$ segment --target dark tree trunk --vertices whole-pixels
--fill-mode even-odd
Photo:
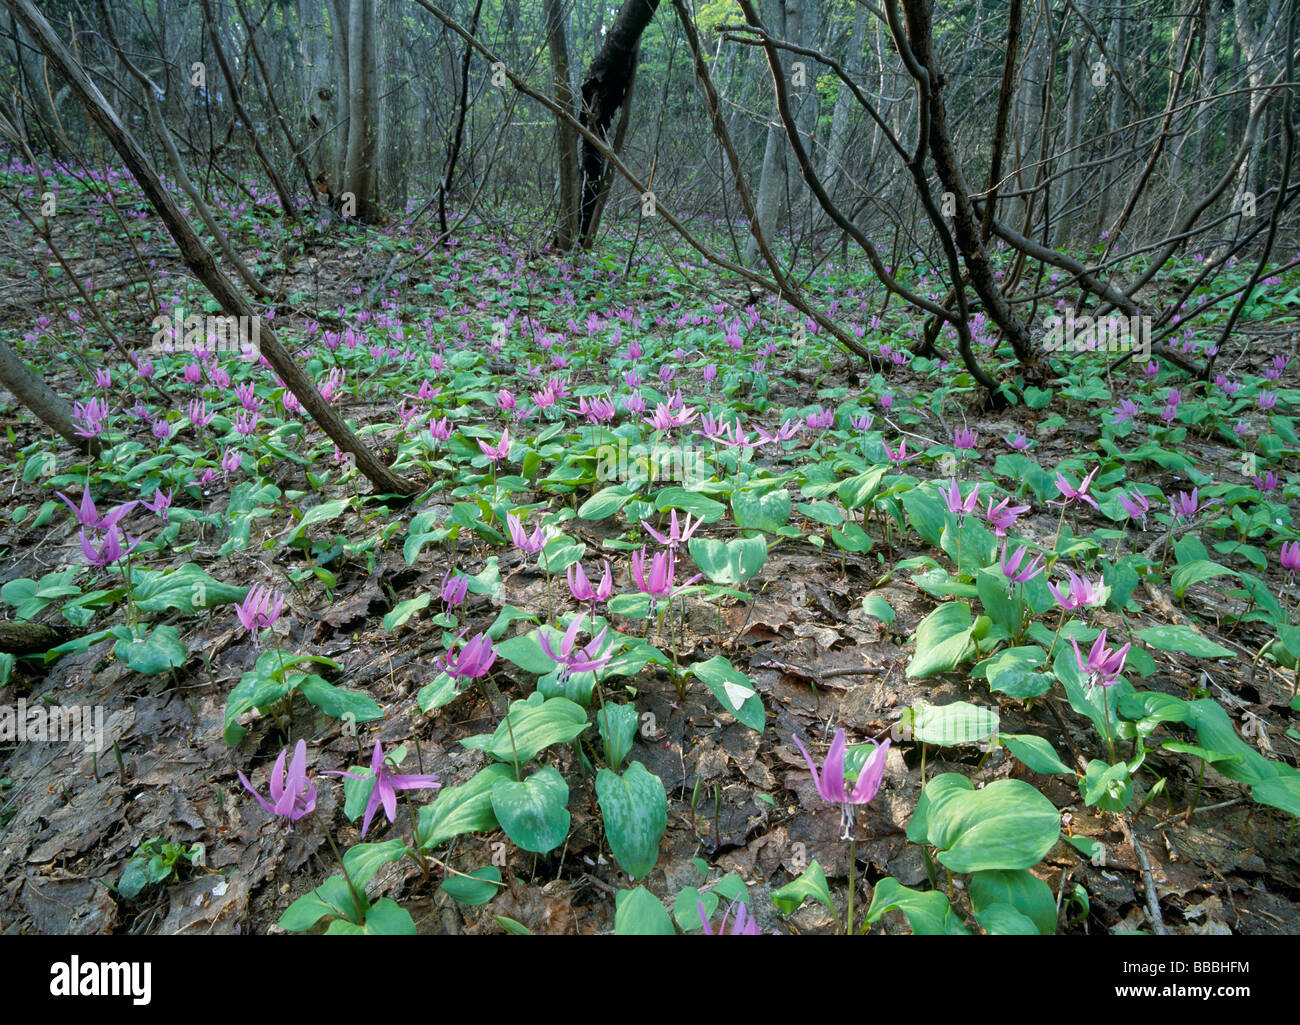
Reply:
[[[625,0],[581,87],[582,98],[581,123],[604,141],[608,141],[608,131],[615,114],[624,103],[632,78],[640,38],[657,9],[658,0]],[[584,247],[590,246],[597,221],[596,216],[603,186],[606,182],[606,160],[601,151],[585,138],[582,144],[581,242]]]

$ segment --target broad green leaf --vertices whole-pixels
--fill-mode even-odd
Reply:
[[[615,704],[608,701],[595,715],[596,723],[603,743],[606,765],[616,772],[620,770],[622,763],[630,752],[637,732],[638,716],[635,706],[628,704]]]
[[[1047,740],[1039,736],[1027,734],[999,734],[999,740],[1007,747],[1011,754],[1031,770],[1044,775],[1059,774],[1072,776],[1076,774],[1064,764],[1055,750]]]
[[[633,490],[622,484],[617,484],[605,488],[595,493],[579,507],[578,514],[581,518],[594,521],[603,519],[619,511],[635,494]]]
[[[985,611],[996,623],[1013,635],[1020,627],[1020,611],[1015,600],[1011,596],[1007,579],[998,566],[982,568],[976,575],[977,590]]]
[[[417,695],[417,701],[421,712],[426,713],[440,708],[454,700],[458,695],[456,680],[444,672],[439,672],[433,681],[421,688]]]
[[[1278,808],[1293,816],[1300,816],[1300,774],[1288,774],[1254,784],[1251,789],[1253,799],[1259,803]]]
[[[743,586],[758,573],[766,560],[768,551],[766,541],[760,536],[736,539],[728,542],[705,538],[693,538],[687,543],[690,553],[696,563],[712,583],[727,586]]]
[[[676,935],[672,919],[660,901],[641,885],[634,889],[619,891],[616,896],[615,935]]]
[[[352,500],[348,498],[340,498],[319,503],[308,510],[298,522],[291,525],[286,532],[286,536],[293,536],[310,526],[330,520],[338,516],[348,508]]]
[[[910,724],[913,739],[919,742],[941,746],[975,743],[982,741],[997,733],[1000,718],[995,710],[976,706],[965,702],[959,701],[940,706],[921,700],[911,709]]]
[[[992,691],[1020,699],[1037,697],[1049,690],[1052,684],[1052,676],[1040,670],[1046,664],[1046,651],[1036,644],[1002,650],[976,667],[975,675],[983,675]]]
[[[921,814],[926,828],[926,841],[939,850],[938,860],[954,872],[1028,868],[1040,861],[1057,841],[1060,830],[1059,812],[1042,793],[1023,781],[1005,779],[996,781],[977,791],[965,776],[948,773],[937,777],[926,786],[913,818]],[[945,780],[945,786],[936,790],[933,784]]]
[[[684,511],[709,523],[717,522],[726,511],[723,504],[700,493],[679,487],[669,487],[663,489],[654,497],[653,508],[660,511],[674,509]]]
[[[890,467],[881,465],[846,479],[839,484],[837,491],[840,501],[847,509],[856,510],[870,503],[878,491],[885,472]]]
[[[907,668],[906,675],[910,678],[922,679],[942,672],[951,671],[974,654],[973,629],[970,607],[966,602],[948,602],[936,607],[918,626],[916,632],[916,653]]]
[[[1188,704],[1188,723],[1196,730],[1198,745],[1207,749],[1242,756],[1240,761],[1221,762],[1217,767],[1219,772],[1231,779],[1253,786],[1278,777],[1296,775],[1296,770],[1284,763],[1267,759],[1257,749],[1240,738],[1226,712],[1220,704],[1212,699],[1199,699]]]
[[[373,721],[384,717],[383,708],[367,694],[338,687],[328,682],[318,675],[311,674],[297,678],[297,688],[309,702],[327,714],[337,719],[344,720],[350,716],[352,722],[358,723]]]
[[[794,509],[810,520],[826,526],[838,527],[844,523],[844,512],[837,506],[825,501],[816,501],[812,502],[794,502]]]
[[[543,626],[526,633],[517,635],[495,645],[495,650],[497,654],[526,672],[538,675],[544,675],[555,670],[556,664],[540,646],[540,632],[546,629],[549,642],[554,650],[558,651],[564,633],[547,626]]]
[[[501,779],[493,787],[491,793],[492,809],[501,827],[516,846],[527,851],[545,854],[559,846],[568,834],[571,819],[567,807],[569,791],[564,779],[554,767],[546,766],[522,782]]]
[[[653,869],[658,859],[660,841],[667,827],[667,796],[661,780],[650,772],[639,762],[632,762],[626,771],[620,775],[605,767],[599,771],[595,784],[598,802],[602,814],[606,836],[613,854],[620,867],[633,879],[642,878]]]
[[[586,711],[579,705],[563,697],[547,698],[535,691],[528,699],[512,702],[507,715],[509,722],[503,720],[492,735],[475,735],[459,741],[466,748],[482,750],[496,761],[523,764],[552,744],[572,740],[589,727]]]
[[[1011,907],[1031,921],[1037,933],[1050,936],[1056,931],[1057,917],[1056,901],[1050,885],[1026,870],[993,870],[977,872],[972,875],[969,886],[972,909],[986,929],[990,926],[980,916],[993,905],[1001,903]]]
[[[895,612],[883,596],[876,594],[870,594],[862,599],[861,605],[863,612],[880,620],[887,625],[893,624],[895,617]]]
[[[1171,584],[1176,598],[1181,600],[1189,589],[1196,584],[1211,579],[1223,576],[1238,576],[1235,571],[1218,563],[1207,560],[1197,560],[1177,566],[1171,577]]]
[[[1236,652],[1210,640],[1188,626],[1178,625],[1162,625],[1136,631],[1134,636],[1150,647],[1166,652],[1177,652],[1196,658],[1236,657]]]
[[[706,890],[702,892],[690,885],[680,891],[675,902],[673,916],[679,928],[684,932],[700,932],[704,929],[699,913],[699,904],[703,904],[706,917],[711,920],[718,907],[719,899],[718,894]]]
[[[410,851],[403,839],[396,838],[385,842],[373,843],[361,843],[353,846],[344,853],[343,860],[353,885],[360,891],[367,885],[382,865],[399,860]]]
[[[433,596],[431,592],[427,591],[417,597],[402,601],[383,617],[382,626],[391,633],[404,624],[417,612],[429,606]]]
[[[417,934],[415,924],[409,912],[390,898],[381,898],[367,911],[363,932],[367,935],[389,935],[412,936]]]
[[[877,923],[888,911],[897,910],[903,913],[911,926],[914,935],[969,935],[970,930],[953,910],[946,896],[940,890],[918,891],[904,886],[891,876],[876,884],[863,926]]]
[[[799,877],[776,890],[771,891],[770,895],[776,908],[783,914],[792,914],[809,898],[815,899],[834,914],[836,910],[830,894],[824,871],[815,858]]]
[[[500,780],[514,778],[513,770],[507,765],[493,763],[484,768],[463,785],[442,788],[433,802],[421,806],[418,817],[418,835],[422,849],[428,850],[456,836],[470,832],[483,832],[498,828],[498,823],[492,810],[491,795],[492,787]]]
[[[784,489],[771,490],[761,496],[750,490],[743,489],[732,495],[732,506],[737,528],[776,532],[789,523],[792,511],[792,504],[789,492]]]
[[[1124,810],[1132,799],[1133,789],[1128,765],[1123,761],[1110,765],[1100,759],[1092,759],[1088,764],[1086,777],[1081,787],[1086,805],[1095,806],[1105,811],[1119,812]]]
[[[138,609],[143,612],[154,613],[176,610],[188,613],[242,601],[246,596],[248,588],[235,586],[220,581],[206,573],[196,563],[186,563],[174,570],[162,572],[134,569],[131,578],[132,595]]]
[[[356,906],[344,878],[340,875],[332,875],[323,884],[294,901],[283,913],[277,923],[288,932],[305,932],[326,916],[341,916],[355,920],[361,920],[363,910]]]
[[[720,654],[706,661],[694,664],[689,668],[689,672],[704,683],[723,707],[745,725],[759,733],[763,732],[766,719],[764,708],[753,683],[748,676],[733,667],[728,659]]]
[[[989,935],[1039,935],[1040,931],[1034,921],[1009,904],[998,902],[989,905],[975,913],[975,918]]]
[[[176,627],[166,624],[153,627],[141,637],[144,627],[128,628],[114,628],[113,633],[120,638],[114,646],[114,656],[128,666],[132,671],[145,675],[156,675],[181,668],[186,661],[188,650]]]
[[[471,878],[464,875],[448,875],[447,879],[441,884],[440,889],[454,900],[469,906],[476,906],[484,904],[493,899],[501,890],[502,875],[499,868],[495,866],[487,866],[466,874]]]

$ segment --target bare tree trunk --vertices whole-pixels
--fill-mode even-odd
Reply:
[[[76,434],[71,418],[72,412],[66,401],[51,389],[42,378],[30,369],[4,341],[0,338],[0,383],[20,402],[42,422],[76,449],[98,455],[101,447],[97,439],[85,439]]]
[[[1205,40],[1201,66],[1201,100],[1213,94],[1215,80],[1218,70],[1218,52],[1222,28],[1222,5],[1216,0],[1208,0],[1205,12]],[[1197,109],[1196,126],[1196,156],[1197,166],[1203,169],[1208,167],[1212,104],[1203,101]]]
[[[376,200],[378,173],[378,70],[376,10],[376,0],[351,0],[348,15],[348,41],[349,121],[348,140],[342,184],[344,193],[351,193],[358,219],[370,223],[377,220],[380,212]]]
[[[968,188],[949,133],[947,110],[942,91],[944,79],[935,54],[929,0],[903,0],[906,33],[898,19],[897,0],[887,0],[891,26],[905,64],[918,83],[923,103],[928,107],[929,151],[942,185],[954,198],[953,235],[964,260],[971,284],[983,301],[986,313],[1001,329],[1022,367],[1026,368],[1026,378],[1043,377],[1048,368],[1041,361],[1041,347],[1035,344],[1025,324],[1008,303],[997,282],[980,234]]]
[[[277,195],[286,219],[293,220],[297,218],[297,211],[287,189],[261,144],[257,130],[240,97],[239,85],[232,72],[223,47],[216,22],[213,17],[209,0],[201,0],[209,37],[222,74],[230,93],[230,101],[249,138],[254,151]]]
[[[559,216],[553,243],[556,249],[567,252],[574,247],[580,235],[580,181],[578,159],[578,136],[571,124],[562,117],[556,117],[556,137],[559,183]],[[552,67],[552,76],[555,101],[571,117],[575,112],[564,20],[559,0],[544,0],[545,31]]]
[[[1107,49],[1112,62],[1106,145],[1108,159],[1103,175],[1103,182],[1096,224],[1099,231],[1109,222],[1120,172],[1115,156],[1122,148],[1124,142],[1120,133],[1123,126],[1123,91],[1117,87],[1119,76],[1123,74],[1126,57],[1127,31],[1127,20],[1122,13],[1116,13],[1112,21],[1107,42]]]
[[[444,245],[449,244],[450,236],[446,208],[446,197],[451,188],[463,140],[469,104],[469,71],[473,49],[467,45],[464,50],[459,72],[458,110],[456,123],[438,188],[438,200],[440,235]],[[469,27],[470,34],[477,32],[483,0],[476,0]]]
[[[1236,31],[1244,63],[1248,69],[1248,79],[1251,89],[1250,95],[1248,128],[1250,143],[1249,153],[1239,172],[1235,187],[1237,198],[1247,193],[1257,194],[1260,171],[1259,157],[1263,138],[1260,128],[1260,118],[1255,117],[1256,111],[1267,101],[1268,95],[1264,87],[1269,77],[1264,55],[1266,44],[1273,34],[1279,19],[1280,0],[1272,0],[1258,28],[1251,24],[1250,5],[1244,2],[1236,2],[1233,7]]]
[[[1016,102],[1017,140],[1017,170],[1014,186],[1017,190],[1028,190],[1034,187],[1042,176],[1042,168],[1025,166],[1035,162],[1044,129],[1044,105],[1043,88],[1046,71],[1048,46],[1046,20],[1051,15],[1045,12],[1041,1],[1036,5],[1037,13],[1026,11],[1031,27],[1026,45],[1026,55]],[[1023,225],[1026,233],[1032,233],[1034,227],[1027,222],[1032,204],[1032,196],[1027,194],[1017,199],[1011,222]]]
[[[15,64],[25,96],[40,128],[40,137],[53,156],[65,164],[71,158],[63,139],[56,112],[46,85],[45,74],[46,61],[33,51],[30,37],[15,26],[14,36]],[[20,121],[15,127],[22,129]]]
[[[403,51],[400,30],[402,11],[407,8],[406,0],[382,0],[375,34],[379,37],[382,73],[375,75],[380,88],[377,93],[379,163],[382,173],[379,177],[379,194],[385,204],[395,211],[404,211],[407,203],[407,183],[406,164],[411,152],[404,117],[412,85],[403,83],[403,74],[393,69]]]
[[[118,41],[105,0],[98,0],[98,6],[110,42],[130,74],[140,83],[151,124],[161,143],[173,175],[223,254],[234,266],[241,279],[260,297],[267,297],[273,294],[256,276],[234,248],[200,192],[190,180],[156,97],[157,88],[150,78],[131,61]]]
[[[781,189],[786,178],[785,155],[785,134],[781,120],[774,110],[768,129],[756,202],[757,223],[751,231],[745,250],[745,264],[754,267],[759,255],[758,234],[771,241],[779,218]],[[781,38],[787,38],[787,0],[769,0],[766,20],[771,32]],[[781,66],[782,76],[788,76],[788,68],[783,59]]]
[[[1091,19],[1091,4],[1086,0],[1078,0],[1077,7],[1078,15],[1073,33],[1073,39],[1067,63],[1067,89],[1064,155],[1066,170],[1060,195],[1061,215],[1055,219],[1058,238],[1069,240],[1074,221],[1074,210],[1077,205],[1076,194],[1079,187],[1079,172],[1076,167],[1084,160],[1080,148],[1088,98],[1092,91],[1088,70],[1091,39],[1081,22]]]
[[[341,132],[334,150],[332,181],[343,192],[351,123],[351,98],[349,41],[351,0],[329,0],[333,41],[332,54],[335,84],[334,97],[334,118]]]
[[[853,105],[852,92],[841,82],[833,110],[829,143],[823,166],[822,177],[827,193],[835,198],[837,181],[842,172],[849,122],[849,115]],[[859,6],[856,10],[844,64],[849,73],[860,76],[863,69],[863,50],[868,18],[867,7]]]
[[[625,0],[581,86],[582,106],[579,121],[605,143],[614,116],[624,103],[631,85],[641,36],[655,14],[659,0]],[[582,145],[580,238],[585,248],[594,242],[594,226],[599,199],[607,180],[607,162],[601,150],[584,139]]]
[[[813,153],[813,137],[820,115],[820,94],[815,84],[821,66],[810,58],[804,58],[801,74],[802,84],[798,86],[798,99],[795,110],[796,122],[808,153]],[[804,0],[787,0],[787,28],[790,40],[796,44],[815,49],[819,42],[818,5]],[[812,199],[801,176],[795,173],[787,158],[788,173],[785,180],[788,212],[793,222],[796,207],[806,207]]]
[[[636,79],[635,61],[629,78],[618,124],[611,146],[612,152],[616,155],[621,155],[631,120],[633,99]],[[609,197],[613,179],[613,169],[607,164],[600,187],[595,209],[584,236],[584,244],[588,249],[595,242],[606,205]]]

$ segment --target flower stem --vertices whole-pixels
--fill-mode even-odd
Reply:
[[[856,858],[855,854],[856,844],[856,839],[851,837],[849,847],[849,883],[847,909],[845,928],[845,935],[852,935],[854,920],[854,905]]]
[[[354,904],[354,911],[364,920],[364,904],[353,883],[347,870],[346,864],[329,829],[321,818],[319,812],[312,811],[335,856],[339,862],[344,879]],[[363,922],[353,922],[352,923],[360,926]]]

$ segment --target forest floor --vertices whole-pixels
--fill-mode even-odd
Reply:
[[[42,282],[11,251],[4,254],[8,336],[62,395],[89,397],[94,368],[111,367],[116,455],[90,468],[0,392],[0,463],[13,469],[0,530],[2,615],[56,628],[64,654],[9,659],[0,704],[102,706],[108,745],[0,742],[0,931],[7,933],[264,933],[339,868],[328,837],[344,849],[363,840],[355,806],[346,816],[343,779],[321,773],[369,765],[373,743],[406,750],[400,773],[437,773],[444,790],[401,793],[395,823],[378,813],[366,841],[411,837],[413,813],[473,778],[491,759],[460,741],[496,730],[505,705],[532,693],[540,675],[499,654],[489,681],[423,713],[450,638],[493,628],[499,643],[578,608],[564,580],[510,543],[496,510],[547,507],[593,581],[608,558],[616,597],[637,595],[627,556],[648,538],[630,510],[665,532],[671,508],[705,516],[696,539],[766,538],[761,569],[728,583],[721,572],[680,596],[680,614],[655,622],[629,598],[605,613],[611,626],[687,667],[721,656],[758,692],[763,730],[744,724],[698,676],[683,682],[654,660],[603,683],[604,700],[633,703],[638,727],[629,757],[663,782],[668,818],[654,868],[638,880],[689,930],[699,925],[691,896],[743,897],[765,932],[832,933],[844,906],[851,850],[792,738],[800,736],[819,764],[836,729],[856,744],[892,736],[878,795],[857,814],[857,906],[865,911],[881,879],[942,892],[973,931],[970,888],[906,835],[925,782],[955,772],[981,788],[1006,778],[1028,782],[1061,813],[1061,837],[1032,869],[1058,900],[1057,932],[1294,933],[1300,930],[1300,857],[1293,814],[1257,799],[1233,767],[1252,759],[1225,741],[1216,752],[1205,729],[1133,715],[1151,736],[1116,811],[1083,796],[1090,761],[1109,763],[1106,738],[1057,685],[1038,696],[1027,672],[997,691],[971,671],[994,647],[935,672],[911,676],[920,624],[944,602],[974,603],[981,592],[927,509],[884,496],[891,487],[983,481],[981,498],[1016,495],[1029,507],[1011,533],[1064,563],[1037,581],[1105,572],[1113,595],[1086,620],[1133,646],[1127,678],[1142,693],[1218,702],[1243,745],[1268,762],[1295,766],[1300,749],[1295,670],[1262,649],[1278,632],[1239,588],[1255,579],[1291,611],[1297,599],[1276,559],[1276,541],[1294,536],[1298,450],[1285,431],[1248,467],[1230,429],[1237,412],[1199,414],[1189,380],[1167,367],[1147,381],[1140,360],[1106,376],[1103,359],[1081,360],[1044,405],[987,409],[932,361],[912,360],[877,374],[815,333],[791,343],[791,318],[763,299],[750,322],[744,289],[700,287],[710,275],[643,257],[623,281],[624,250],[576,266],[470,243],[421,256],[415,237],[309,232],[274,248],[246,229],[247,252],[285,297],[272,322],[280,336],[308,349],[319,380],[338,360],[348,371],[336,403],[365,439],[421,486],[414,503],[377,495],[360,475],[342,473],[319,429],[283,409],[269,371],[262,373],[263,434],[244,437],[219,420],[204,435],[186,417],[185,355],[150,352],[147,293],[88,223],[67,217],[58,237],[127,350],[152,361],[176,432],[161,440],[125,414],[136,400],[168,413],[107,339],[103,326],[59,274]],[[600,748],[595,722],[580,743],[554,743],[538,761],[558,770],[569,790],[566,839],[546,854],[528,853],[495,827],[454,833],[424,868],[411,856],[377,866],[365,897],[400,903],[421,933],[604,932],[614,929],[616,895],[633,885],[611,854],[593,781]],[[507,424],[496,391],[536,389],[554,371],[579,395],[632,394],[620,375],[635,365],[663,399],[676,389],[697,413],[743,414],[746,431],[826,408],[839,416],[737,466],[709,444],[709,486],[656,503],[662,481],[601,516],[587,504],[603,485],[566,468],[591,431],[551,412],[509,427],[518,450],[493,469],[477,451]],[[227,713],[229,695],[271,649],[329,659],[328,683],[377,702],[383,718],[342,722],[295,691],[277,708]],[[77,501],[88,475],[100,510],[172,489],[167,519],[138,504],[122,518],[137,582],[84,562],[76,523],[54,492]],[[166,576],[190,564],[232,589],[265,582],[287,595],[284,614],[259,645],[225,600],[167,600]],[[273,759],[304,738],[318,805],[290,828],[256,804],[235,771],[263,793]],[[1289,304],[1279,303],[1246,322],[1224,369],[1244,380],[1297,349]],[[898,728],[902,711],[960,702],[996,714],[994,728],[938,744]],[[813,289],[845,325],[871,319],[865,280],[825,267]],[[783,915],[769,897],[817,861],[827,877],[834,910],[814,899]],[[131,897],[120,884],[135,852],[152,837],[184,849]],[[1029,598],[1038,631],[1013,640],[1072,653],[1045,587]],[[1228,654],[1207,658],[1139,641],[1138,630],[1181,625]],[[99,633],[129,623],[128,588],[140,619],[157,631],[164,672],[122,650],[142,636]],[[445,867],[468,874],[495,865],[503,882],[485,902],[453,900]],[[1058,469],[1076,484],[1097,464],[1100,505],[1049,506]],[[1169,529],[1165,500],[1198,485],[1219,509]],[[1043,738],[1064,770],[1036,773],[996,736]],[[1152,498],[1147,530],[1114,515],[1121,487],[1143,487]],[[833,485],[879,465],[890,467],[862,509]],[[202,306],[154,224],[154,269]],[[744,503],[742,530],[728,493],[741,473],[783,484]],[[439,586],[450,569],[476,579],[463,605],[440,614]],[[449,416],[461,439],[432,454],[424,415]],[[887,319],[867,336],[905,349],[916,326]],[[917,924],[896,910],[875,917],[873,932],[910,932]],[[1272,418],[1292,424],[1300,393],[1284,382]],[[1183,414],[1170,425],[1158,416],[1166,387],[1182,388]],[[917,458],[897,469],[877,454],[903,437]],[[560,353],[570,364],[529,380],[525,363]],[[565,339],[548,351],[530,337],[528,318]],[[1268,467],[1282,482],[1265,495],[1244,471]],[[382,352],[389,334],[418,355],[412,363]],[[1142,412],[1115,425],[1112,407],[1132,396]],[[365,336],[327,353],[322,331]],[[743,352],[723,340],[733,320],[746,331]],[[974,449],[953,447],[955,427],[976,431]],[[213,388],[212,407],[238,409],[229,389]],[[760,373],[751,365],[762,341],[777,343]],[[987,529],[974,542],[983,561],[998,544]],[[1033,447],[1019,457],[1005,440],[1022,431]],[[408,431],[395,411],[400,401],[420,414]],[[848,425],[856,411],[876,418],[868,433]],[[1116,740],[1120,758],[1133,762],[1136,739]],[[683,551],[676,584],[697,572]],[[169,663],[166,626],[184,652]],[[441,394],[415,398],[426,376]],[[237,382],[251,369],[227,355]]]

